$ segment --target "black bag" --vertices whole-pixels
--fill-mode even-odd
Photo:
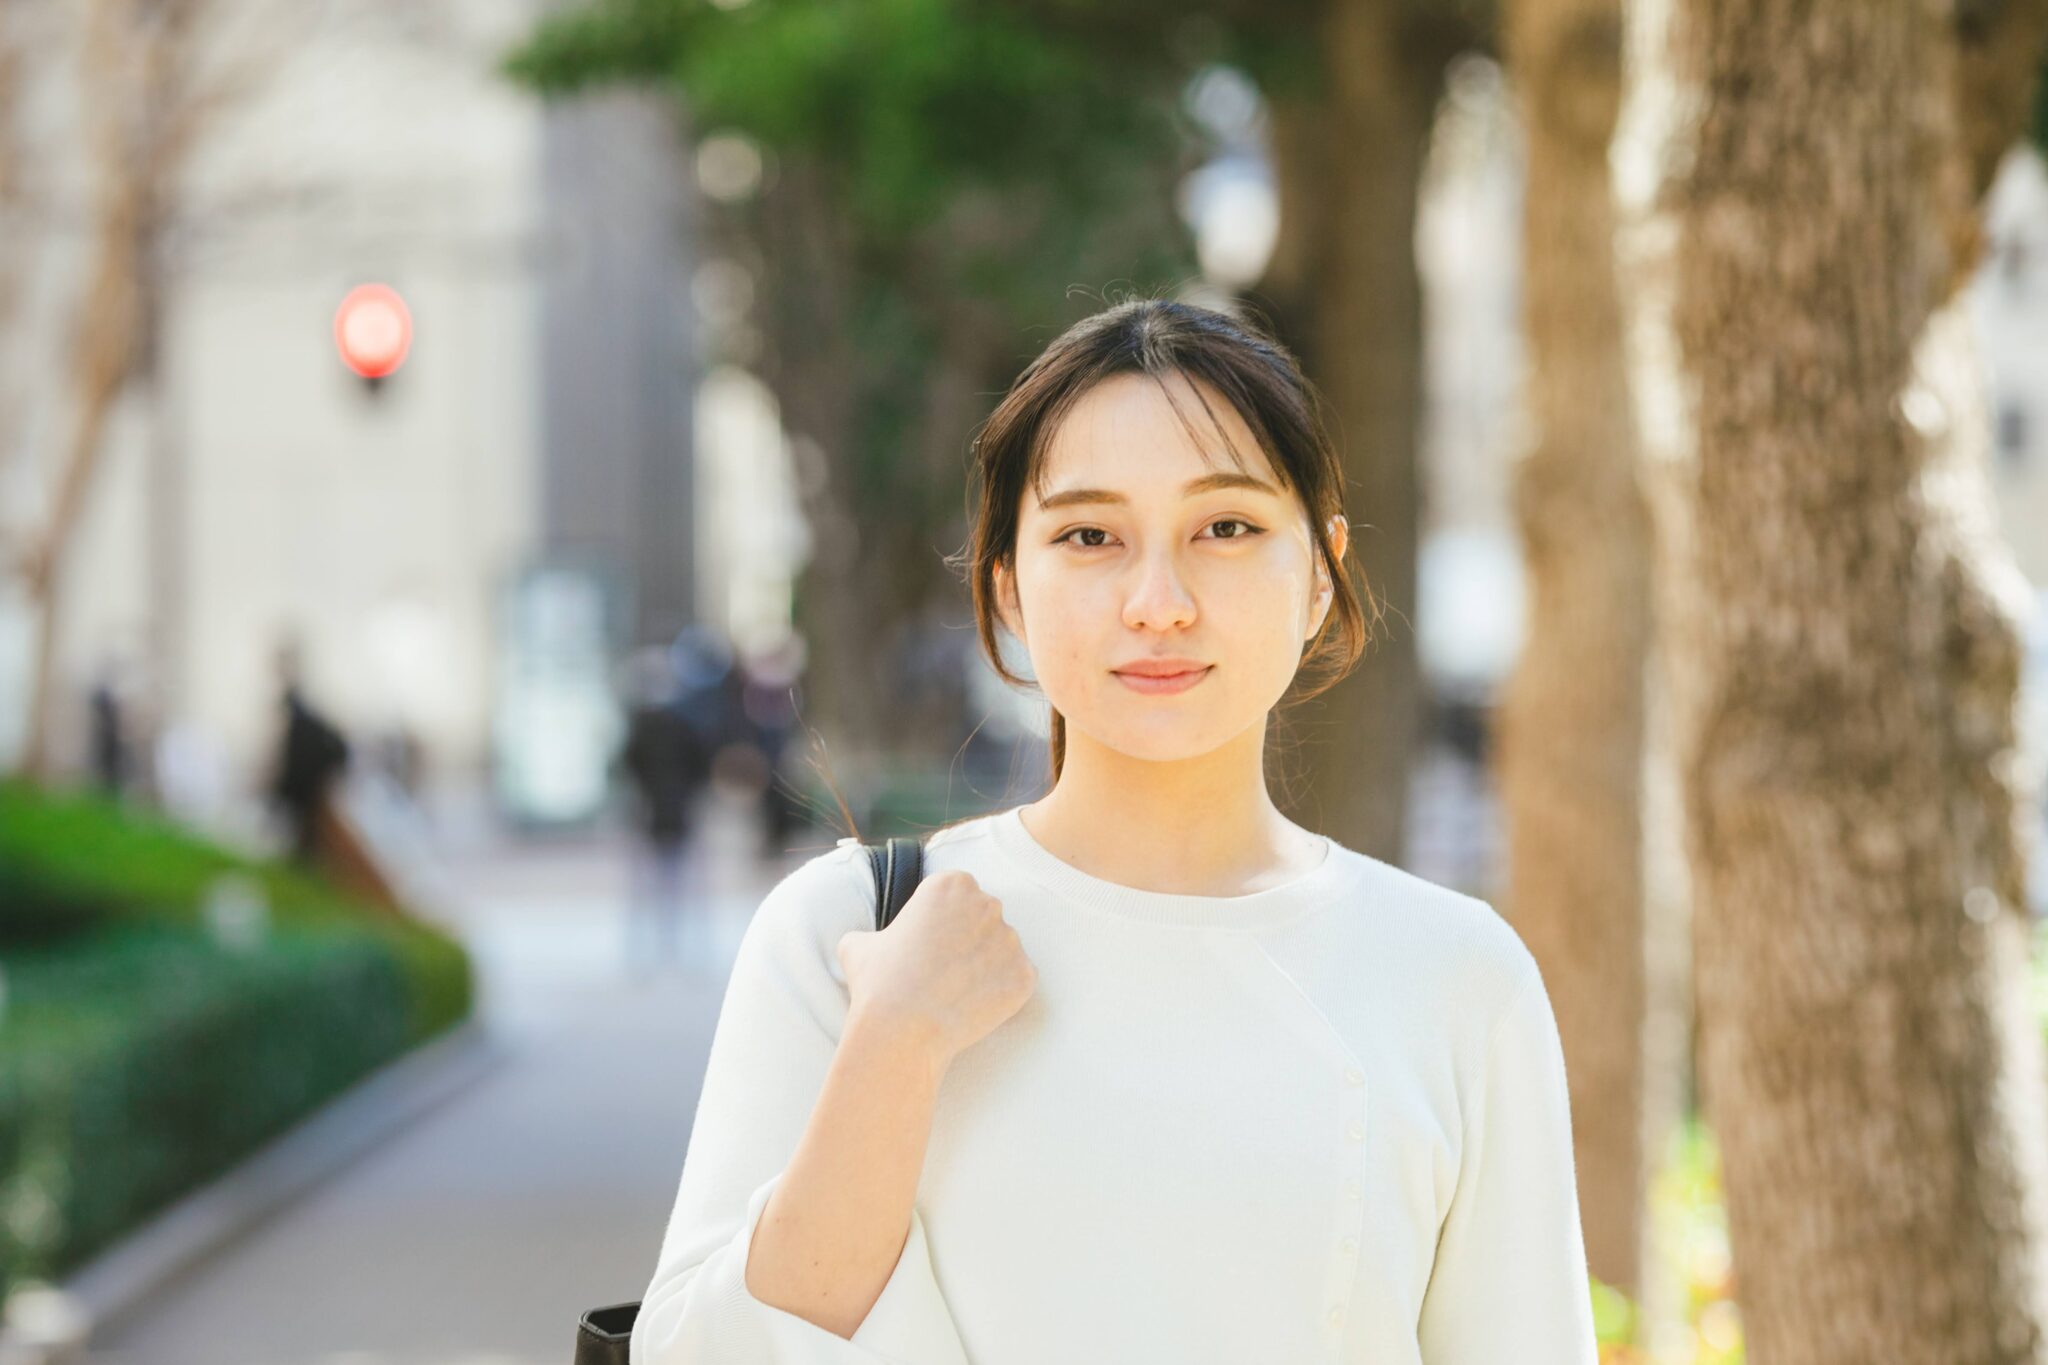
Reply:
[[[883,930],[891,923],[922,879],[922,840],[895,836],[882,845],[862,843],[869,858],[876,887],[876,930]],[[579,1323],[573,1365],[629,1365],[629,1338],[641,1304],[636,1301],[586,1310]]]

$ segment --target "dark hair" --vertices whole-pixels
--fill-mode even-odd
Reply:
[[[1294,492],[1306,510],[1315,546],[1330,573],[1332,606],[1309,644],[1284,705],[1296,704],[1326,691],[1350,671],[1365,649],[1372,621],[1382,614],[1369,589],[1355,586],[1328,539],[1329,520],[1343,511],[1343,468],[1324,421],[1321,400],[1290,352],[1262,325],[1222,311],[1170,299],[1138,298],[1115,304],[1075,323],[1057,337],[1023,370],[973,438],[968,545],[944,562],[967,573],[981,648],[1000,678],[1020,687],[1031,685],[1004,667],[996,633],[1004,627],[996,610],[995,569],[1000,566],[1014,579],[1020,506],[1026,488],[1042,492],[1047,452],[1060,422],[1084,393],[1102,381],[1125,372],[1150,375],[1201,448],[1202,442],[1166,381],[1172,374],[1206,382],[1228,400],[1257,439],[1285,488]],[[1064,760],[1065,718],[1050,711],[1050,778],[1057,784]],[[1225,431],[1225,444],[1240,470],[1245,461]],[[1194,390],[1213,422],[1216,414],[1199,388]],[[857,828],[841,797],[840,811],[857,836]]]
[[[1097,383],[1122,373],[1143,373],[1154,380],[1198,444],[1202,442],[1165,379],[1174,374],[1205,382],[1229,401],[1254,435],[1285,487],[1294,492],[1306,510],[1315,547],[1330,571],[1332,606],[1307,647],[1287,705],[1314,697],[1340,681],[1362,655],[1368,638],[1367,593],[1356,589],[1331,546],[1327,523],[1343,510],[1343,465],[1325,427],[1319,397],[1291,354],[1266,329],[1239,316],[1171,299],[1139,298],[1116,304],[1079,321],[1053,340],[1021,373],[973,439],[975,492],[970,492],[970,544],[946,563],[967,569],[981,645],[997,675],[1017,686],[1029,685],[1004,667],[997,639],[995,569],[1000,565],[1014,582],[1020,506],[1026,488],[1042,493],[1047,453],[1058,425],[1079,398]],[[1050,711],[1050,776],[1056,784],[1064,763],[1065,718]],[[1246,463],[1225,432],[1225,443],[1241,471]],[[1194,391],[1213,422],[1217,417],[1199,388]]]

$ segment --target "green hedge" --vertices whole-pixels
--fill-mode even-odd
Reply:
[[[8,998],[0,1030],[0,1295],[8,1277],[61,1277],[178,1197],[208,1182],[368,1074],[467,1017],[473,1005],[472,965],[461,945],[427,924],[394,918],[290,867],[244,859],[172,825],[80,793],[42,793],[19,782],[0,782],[0,962]],[[246,876],[262,887],[270,909],[268,934],[246,950],[220,943],[204,922],[207,891],[224,873]]]

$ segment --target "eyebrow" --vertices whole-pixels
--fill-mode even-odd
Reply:
[[[1195,478],[1184,486],[1184,497],[1211,491],[1242,488],[1277,496],[1279,490],[1265,481],[1241,472],[1223,471]],[[1041,510],[1052,510],[1060,507],[1085,504],[1128,504],[1129,500],[1124,494],[1110,490],[1094,488],[1069,488],[1054,493],[1038,502]]]

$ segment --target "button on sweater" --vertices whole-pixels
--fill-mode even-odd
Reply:
[[[1595,1365],[1597,1354],[1577,1197],[1564,1060],[1550,1001],[1533,955],[1492,906],[1325,839],[1323,861],[1285,885],[1221,898],[1140,890],[1089,875],[1039,846],[1015,808],[939,830],[926,840],[925,875],[959,867],[999,900],[1038,976],[1023,1009],[955,1059],[942,1080],[907,1239],[889,1281],[850,1340],[752,1297],[743,1277],[754,1229],[808,1122],[847,1018],[848,992],[835,949],[843,933],[873,927],[875,894],[866,854],[850,841],[799,864],[765,896],[741,941],[721,1008],[672,1211],[631,1338],[632,1365],[1148,1365]]]

